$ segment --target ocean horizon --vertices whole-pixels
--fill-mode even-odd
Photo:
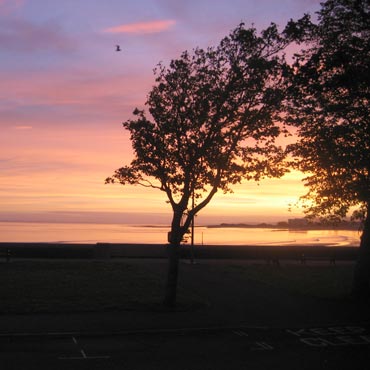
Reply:
[[[152,225],[146,224],[142,225],[87,223],[55,223],[33,222],[0,222],[0,242],[27,243],[59,243],[63,244],[74,243],[80,244],[113,243],[154,244],[167,244],[167,232],[171,229],[169,225]],[[331,229],[309,230],[286,229],[253,227],[244,228],[240,227],[218,227],[212,224],[212,227],[202,226],[196,226],[194,234],[194,241],[196,245],[308,245],[343,246],[359,246],[361,233],[356,230],[335,230]]]

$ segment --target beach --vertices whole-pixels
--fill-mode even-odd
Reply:
[[[0,242],[11,242],[22,243],[29,242],[75,244],[118,243],[141,244],[167,244],[167,234],[170,229],[169,225],[138,225],[118,224],[58,223],[4,222],[0,222]],[[268,245],[273,246],[277,245],[292,246],[296,245],[337,246],[359,246],[360,232],[356,230],[330,229],[288,229],[252,227],[245,228],[241,227],[218,227],[196,226],[194,236],[195,245]]]

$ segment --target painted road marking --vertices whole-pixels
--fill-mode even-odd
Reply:
[[[312,347],[325,347],[332,346],[337,347],[337,346],[370,345],[370,335],[361,335],[359,336],[335,336],[330,338],[314,337],[301,338],[300,341],[305,344]]]
[[[359,326],[339,326],[337,327],[333,327],[293,329],[287,329],[286,332],[292,335],[302,343],[310,347],[328,347],[349,346],[370,345],[370,335],[366,334],[367,329]]]
[[[232,332],[234,333],[233,334],[243,337],[248,337],[248,334],[241,330],[236,330]]]
[[[81,354],[81,356],[61,356],[57,358],[60,360],[82,360],[101,359],[108,359],[111,357],[109,356],[88,356],[84,350],[79,344],[77,340],[74,336],[72,336],[72,340],[75,345]]]
[[[266,342],[255,341],[251,343],[254,345],[251,348],[252,351],[257,351],[272,350],[275,348]],[[232,331],[232,333],[240,337],[249,337],[249,336],[245,331],[239,330],[236,330]]]
[[[344,335],[353,335],[365,333],[366,329],[365,328],[356,326],[337,326],[339,327],[334,327],[322,328],[318,327],[314,328],[292,329],[287,329],[286,332],[293,335],[300,337],[305,336],[321,336]]]
[[[267,350],[273,350],[274,348],[274,347],[265,342],[256,342],[254,343],[256,347],[252,347],[251,349],[252,351]]]

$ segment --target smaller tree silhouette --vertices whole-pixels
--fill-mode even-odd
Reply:
[[[293,69],[288,120],[298,128],[299,140],[287,149],[295,156],[295,167],[309,175],[303,180],[310,191],[303,197],[307,202],[307,213],[312,216],[328,217],[334,220],[344,218],[353,207],[357,208],[354,216],[363,219],[364,225],[359,251],[359,256],[355,271],[353,283],[353,295],[361,298],[370,297],[370,117],[369,107],[370,91],[370,4],[368,0],[326,0],[318,14],[318,24],[312,24],[306,16],[296,23],[291,22],[289,26],[291,30],[299,31],[294,36],[305,43],[305,47],[298,55]]]
[[[165,193],[172,208],[173,214],[168,250],[169,264],[165,298],[164,303],[168,306],[175,306],[178,270],[179,246],[195,215],[209,203],[218,190],[229,193],[231,186],[243,180],[259,180],[266,176],[278,177],[283,175],[283,151],[273,143],[281,131],[277,124],[284,92],[283,85],[284,59],[277,55],[285,45],[274,24],[258,35],[255,28],[246,29],[242,23],[229,35],[222,40],[218,47],[205,50],[197,48],[192,53],[184,52],[179,59],[173,60],[168,67],[161,64],[155,69],[156,83],[150,92],[147,103],[152,120],[146,117],[144,110],[134,109],[135,118],[122,124],[130,133],[135,156],[130,165],[116,170],[113,176],[106,179],[107,183],[133,184],[157,189]]]

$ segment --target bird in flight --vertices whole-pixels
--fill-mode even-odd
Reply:
[[[120,45],[116,45],[116,51],[118,51],[116,52],[121,51]]]

